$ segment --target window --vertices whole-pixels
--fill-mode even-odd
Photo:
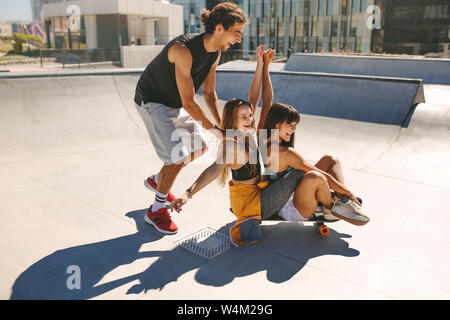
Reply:
[[[334,0],[327,0],[327,15],[333,15],[333,4]]]
[[[311,35],[312,37],[316,37],[318,36],[317,23],[317,17],[313,17],[312,20],[312,31]]]
[[[331,28],[331,35],[332,37],[336,37],[338,34],[338,24],[337,17],[333,17]]]
[[[278,18],[278,25],[277,23],[278,31],[278,39],[281,39],[284,35],[284,19],[282,18]]]
[[[358,13],[358,5],[359,0],[352,0],[352,13]]]
[[[298,4],[298,0],[291,0],[291,16],[292,16],[296,17],[298,12],[297,11]]]
[[[350,36],[352,37],[356,37],[357,33],[357,21],[353,20],[352,22],[351,20]]]
[[[309,36],[309,22],[307,21],[303,23],[303,37],[305,37],[305,38]]]
[[[265,37],[264,28],[264,24],[262,20],[262,18],[257,18],[257,33],[259,38],[258,43],[263,43],[264,41],[264,35]]]
[[[341,39],[343,39],[347,34],[347,17],[342,17],[341,23],[340,34]]]
[[[341,9],[342,7],[341,14],[343,15],[347,15],[347,4],[348,0],[342,0],[342,5]]]
[[[308,1],[305,1],[304,6],[304,16],[307,17],[310,15],[310,1],[306,0]]]
[[[287,17],[291,15],[290,10],[290,0],[284,0],[283,3],[283,15],[281,16]]]
[[[318,3],[318,15],[321,16],[325,15],[325,0],[319,0]]]
[[[249,1],[249,5],[248,9],[249,11],[248,13],[249,17],[254,17],[255,15],[255,6],[254,1]]]
[[[365,13],[367,9],[367,0],[361,0],[360,11],[361,13]]]
[[[432,6],[427,6],[425,7],[424,16],[425,19],[447,18],[448,6],[449,5],[436,5]]]
[[[269,35],[270,42],[269,47],[271,48],[275,48],[275,17],[272,16],[268,19],[270,19],[270,37]]]
[[[265,17],[269,17],[270,15],[270,10],[271,6],[270,4],[270,0],[264,0],[263,5],[263,16]]]

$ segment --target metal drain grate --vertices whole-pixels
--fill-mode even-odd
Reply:
[[[213,257],[219,255],[231,247],[231,242],[228,236],[209,228],[207,228],[187,237],[176,242],[176,244],[187,249],[188,250],[208,259]]]

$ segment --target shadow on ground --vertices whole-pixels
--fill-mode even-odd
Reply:
[[[325,238],[320,236],[314,227],[300,224],[281,223],[274,225],[262,225],[263,241],[255,245],[233,248],[210,260],[205,259],[180,247],[165,251],[149,251],[139,252],[142,245],[158,241],[164,237],[144,222],[145,209],[126,213],[126,216],[135,220],[138,231],[133,234],[100,242],[63,249],[46,256],[25,270],[16,280],[12,289],[11,299],[88,299],[93,298],[127,284],[131,285],[126,294],[135,294],[155,290],[161,290],[168,284],[175,281],[184,274],[198,268],[194,279],[199,283],[211,286],[224,286],[239,277],[245,277],[261,271],[266,271],[268,280],[275,283],[281,283],[290,279],[303,268],[309,259],[324,255],[340,255],[350,257],[359,256],[359,251],[352,249],[344,239],[351,237],[330,229],[330,235]],[[119,267],[147,257],[158,258],[146,270],[106,283],[98,284],[106,274]],[[68,290],[67,281],[71,276],[66,269],[72,265],[79,266],[81,289]],[[227,234],[230,225],[225,225],[220,231]],[[138,279],[139,284],[131,284]]]

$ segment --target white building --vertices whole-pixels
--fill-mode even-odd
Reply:
[[[12,24],[10,23],[1,23],[0,21],[0,36],[12,36]]]
[[[98,48],[117,49],[122,46],[127,46],[131,44],[142,45],[160,45],[165,44],[173,38],[183,33],[183,6],[171,4],[167,1],[145,0],[81,0],[75,1],[53,0],[46,0],[42,10],[45,22],[47,35],[53,34],[53,39],[48,36],[49,41],[54,40],[55,48],[80,49],[94,49]]]

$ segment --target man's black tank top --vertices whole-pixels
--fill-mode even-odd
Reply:
[[[148,65],[142,74],[137,84],[134,101],[140,106],[144,101],[144,104],[151,102],[160,103],[173,108],[182,108],[182,104],[175,77],[175,64],[169,62],[167,53],[171,45],[175,43],[181,43],[186,45],[190,49],[193,60],[191,71],[195,92],[197,92],[210,71],[212,65],[217,59],[219,52],[207,52],[204,46],[203,41],[204,33],[196,35],[194,34],[188,34],[179,36],[168,43],[163,49]]]

